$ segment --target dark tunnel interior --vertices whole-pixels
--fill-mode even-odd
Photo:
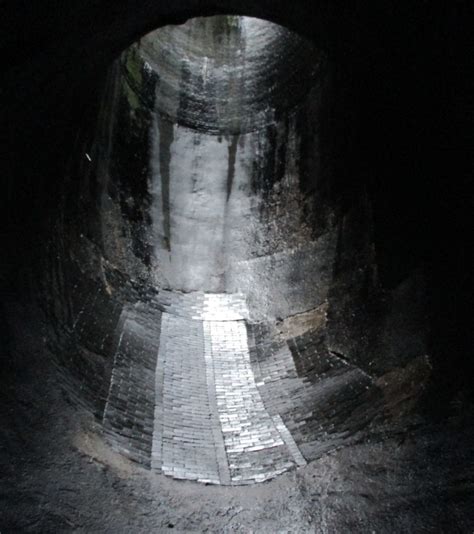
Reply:
[[[6,1],[0,29],[4,63],[1,91],[2,179],[0,293],[0,532],[312,532],[326,534],[344,532],[472,532],[474,527],[474,465],[471,235],[472,221],[473,85],[468,1],[445,6],[420,1],[407,8],[388,2],[354,2],[344,8],[318,0],[310,8],[303,2],[176,1],[170,8],[159,2],[109,4],[91,0],[67,9],[50,0],[18,6]]]

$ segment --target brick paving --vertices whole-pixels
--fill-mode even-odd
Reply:
[[[153,314],[140,323],[138,310],[128,312],[116,354],[110,389],[104,416],[104,428],[113,438],[116,447],[131,458],[158,472],[174,478],[212,484],[235,485],[262,482],[306,462],[279,413],[271,413],[264,404],[252,365],[249,343],[246,302],[242,295],[162,292],[156,300]],[[286,369],[291,364],[287,361],[282,364]]]

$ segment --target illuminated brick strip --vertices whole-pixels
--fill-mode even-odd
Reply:
[[[190,297],[179,294],[177,298],[167,296],[167,312],[158,309],[152,312],[136,308],[125,313],[103,421],[113,446],[136,461],[173,478],[225,485],[249,484],[269,479],[297,465],[304,465],[305,461],[282,419],[265,406],[251,366],[246,324],[243,319],[247,312],[241,296],[200,294]],[[185,303],[185,310],[178,314],[170,313],[177,302]]]
[[[192,480],[216,484],[220,483],[220,473],[215,446],[214,432],[218,422],[209,400],[207,368],[204,353],[204,338],[202,322],[163,313],[162,322],[162,334],[158,358],[159,366],[163,371],[162,391],[157,403],[154,438],[153,465],[160,463],[162,472],[174,478]],[[161,381],[161,369],[157,374],[157,379]],[[157,443],[160,438],[162,442],[161,451]]]
[[[258,482],[266,480],[280,474],[294,465],[290,451],[281,436],[273,420],[266,411],[256,385],[250,361],[245,323],[241,321],[205,321],[204,329],[210,333],[218,412],[222,428],[232,483],[236,484]]]

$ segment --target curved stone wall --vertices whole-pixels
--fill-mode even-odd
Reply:
[[[305,97],[315,82],[322,55],[311,42],[280,26],[263,20],[247,17],[220,16],[192,19],[182,26],[170,26],[155,31],[141,39],[136,52],[156,75],[156,109],[174,122],[208,134],[239,134],[259,129],[274,121],[292,107],[296,107]]]
[[[335,169],[325,158],[321,138],[333,74],[330,60],[314,52],[315,70],[297,65],[295,74],[311,85],[304,100],[293,102],[282,77],[277,100],[266,101],[267,121],[248,133],[241,124],[233,134],[225,122],[211,124],[205,112],[202,122],[180,121],[181,113],[164,113],[160,65],[176,37],[179,52],[197,73],[202,66],[194,56],[200,39],[209,49],[210,81],[220,102],[228,95],[228,84],[220,82],[222,51],[214,46],[220,37],[232,40],[226,71],[247,77],[270,89],[280,73],[278,65],[253,73],[275,48],[260,48],[259,32],[248,64],[236,51],[248,45],[243,34],[229,35],[253,24],[283,45],[293,40],[288,31],[264,22],[215,18],[157,31],[123,54],[110,71],[94,140],[88,152],[79,154],[80,162],[64,189],[63,224],[59,234],[72,239],[63,269],[80,271],[81,288],[71,293],[69,285],[56,288],[73,306],[68,328],[79,334],[78,347],[87,346],[80,359],[65,365],[65,373],[76,370],[113,445],[123,454],[155,471],[179,478],[218,484],[244,484],[266,480],[373,431],[385,420],[385,373],[413,365],[420,378],[415,395],[430,374],[423,332],[423,297],[395,293],[388,306],[375,272],[369,275],[373,259],[370,204],[364,191],[353,191],[353,208],[345,214],[341,198],[327,192]],[[371,308],[383,310],[382,318],[402,316],[405,299],[411,298],[411,323],[387,343],[390,333],[371,316]],[[353,324],[347,324],[346,298],[366,288],[374,294]],[[196,88],[184,79],[174,81],[181,102],[194,97]],[[229,110],[229,116],[247,117],[255,105],[250,101]],[[88,352],[103,355],[102,377],[92,371]],[[355,263],[337,273],[345,254]],[[266,98],[266,90],[244,93]],[[81,188],[71,196],[74,181]],[[344,244],[351,232],[358,236]],[[363,324],[370,317],[372,331]],[[362,329],[359,340],[352,335]]]

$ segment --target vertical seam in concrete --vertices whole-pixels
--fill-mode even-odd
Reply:
[[[162,343],[167,338],[162,334],[167,331],[164,325],[167,314],[163,313],[161,317],[161,332],[157,356],[157,362],[155,370],[155,403],[152,446],[152,452],[151,465],[152,469],[161,470],[162,466],[163,431],[163,425],[164,421],[163,412],[163,398],[164,376],[164,369],[166,354],[166,346]]]
[[[115,351],[112,371],[110,381],[108,393],[107,398],[104,409],[102,420],[102,424],[105,426],[111,395],[112,390],[115,383],[116,373],[116,368],[118,355],[120,351],[123,336],[125,331],[125,326],[128,319],[125,319],[122,326],[122,331],[121,331],[117,347]]]
[[[290,432],[284,423],[280,415],[274,415],[273,420],[277,429],[292,455],[294,460],[296,464],[300,467],[307,465],[307,463],[304,457],[298,447]]]
[[[209,402],[211,414],[211,422],[215,449],[219,473],[220,483],[226,485],[230,485],[231,479],[228,459],[225,447],[223,434],[218,411],[215,380],[215,371],[213,361],[211,331],[209,321],[203,321],[204,341],[204,351],[206,366],[206,373],[208,389]]]

